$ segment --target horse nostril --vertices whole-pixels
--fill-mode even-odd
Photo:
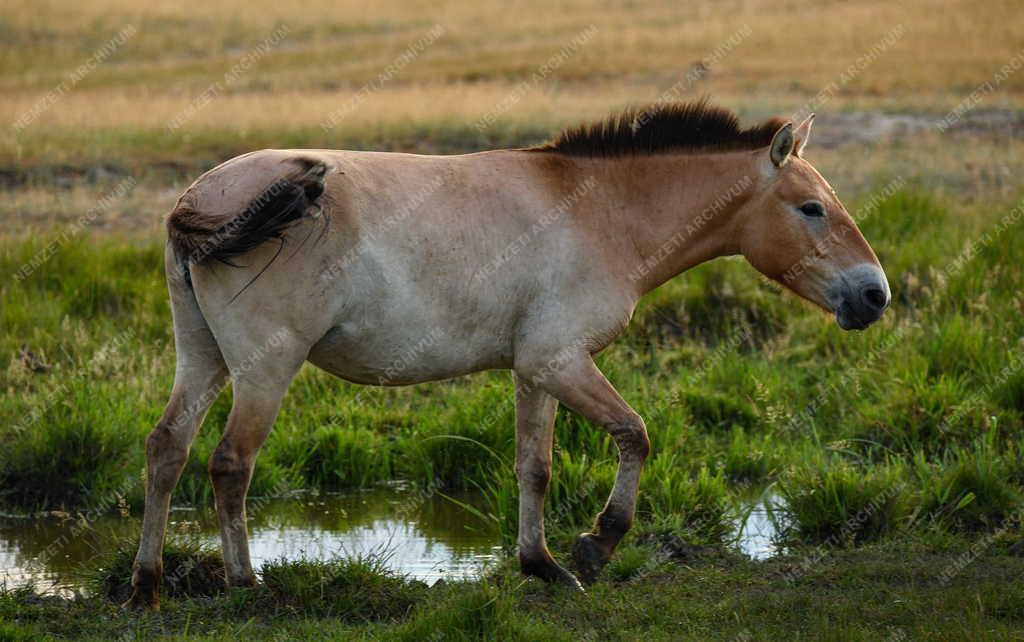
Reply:
[[[868,287],[862,291],[862,295],[864,302],[874,310],[877,311],[883,311],[889,304],[888,298],[884,290],[874,287]]]

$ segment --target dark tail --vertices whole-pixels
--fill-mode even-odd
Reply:
[[[190,285],[190,267],[212,260],[235,266],[233,259],[272,239],[277,239],[283,248],[285,229],[305,217],[318,216],[322,211],[318,200],[324,192],[324,178],[328,167],[322,161],[300,157],[294,159],[296,169],[267,186],[238,216],[230,218],[205,212],[188,198],[188,194],[182,197],[167,219],[169,241],[177,261],[179,270]],[[273,258],[253,280],[273,263]]]

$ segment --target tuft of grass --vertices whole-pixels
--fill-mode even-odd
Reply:
[[[227,607],[239,614],[257,610],[267,614],[321,618],[331,617],[356,622],[394,619],[403,616],[426,595],[427,585],[390,571],[387,566],[388,554],[381,550],[350,558],[326,560],[277,560],[264,563],[258,571],[260,582],[255,588],[232,591],[227,597]],[[180,599],[217,596],[225,593],[225,575],[223,562],[217,548],[191,539],[172,539],[165,544],[163,556],[164,570],[161,586],[161,598]],[[136,542],[123,538],[112,542],[111,548],[90,562],[81,565],[76,574],[82,586],[92,593],[119,604],[131,595],[131,578]]]
[[[842,547],[876,540],[905,526],[911,512],[905,472],[899,464],[878,465],[867,468],[839,460],[833,460],[820,467],[803,466],[790,469],[779,481],[778,490],[783,502],[780,508],[781,515],[788,524],[790,538],[807,543],[828,542]]]
[[[378,433],[360,427],[327,425],[310,431],[286,431],[275,447],[274,462],[280,462],[295,471],[304,484],[324,489],[363,488],[378,480],[392,478],[394,467],[391,460],[391,447],[387,439]]]
[[[265,563],[260,569],[261,585],[252,591],[245,592],[237,607],[240,611],[248,611],[255,607],[280,615],[338,619],[355,622],[390,620],[406,616],[414,605],[425,597],[428,588],[425,584],[394,573],[386,568],[387,555],[379,553],[369,553],[354,558],[323,561],[307,560],[282,560]]]
[[[945,453],[940,462],[929,464],[920,457],[915,466],[921,490],[918,509],[920,522],[933,526],[937,525],[949,530],[976,531],[1003,530],[1020,522],[1022,506],[1021,492],[1012,480],[1013,463],[996,453],[990,443],[982,442],[972,449],[956,447]]]
[[[649,522],[647,528],[655,532],[680,534],[687,542],[706,543],[720,543],[732,530],[732,518],[736,512],[730,487],[721,472],[713,472],[709,467],[702,467],[695,475],[672,473],[680,464],[677,456],[667,454],[653,459],[646,471],[648,482],[643,485],[637,511]]]
[[[775,445],[768,436],[751,436],[739,426],[732,431],[731,439],[722,452],[720,462],[723,474],[731,481],[752,484],[761,484],[774,474],[780,463],[780,456]]]
[[[623,546],[616,550],[615,555],[606,568],[605,573],[612,581],[624,582],[641,576],[658,569],[666,563],[664,559],[660,559],[654,556],[648,547],[635,546]]]
[[[686,392],[680,403],[687,409],[697,427],[705,431],[729,431],[736,427],[743,429],[755,429],[761,421],[749,404],[726,395],[705,390]]]
[[[564,629],[534,614],[524,614],[520,606],[522,582],[514,576],[503,576],[469,584],[456,585],[441,590],[439,597],[420,606],[401,627],[388,633],[388,639],[412,642],[434,639],[462,641],[481,640],[517,640],[541,642],[572,639]],[[555,586],[556,591],[569,592]]]
[[[213,596],[225,591],[225,574],[223,561],[217,548],[203,544],[194,539],[180,539],[172,538],[166,542],[163,551],[164,570],[160,590],[162,596],[176,598]],[[124,538],[112,539],[110,547],[92,561],[81,566],[76,573],[83,586],[93,592],[119,604],[128,599],[132,592],[131,583],[132,567],[138,544],[136,540]]]

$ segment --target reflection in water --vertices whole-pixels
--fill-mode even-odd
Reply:
[[[430,584],[442,577],[452,579],[474,577],[498,554],[498,535],[494,526],[435,493],[391,486],[360,492],[319,495],[306,494],[264,502],[251,501],[249,517],[250,547],[254,569],[271,560],[326,559],[372,553],[387,555],[387,567]],[[140,516],[103,515],[87,529],[70,517],[0,517],[0,581],[15,586],[34,579],[41,587],[66,582],[72,568],[96,556],[110,542],[125,538],[138,539]],[[215,513],[210,509],[175,508],[170,515],[169,535],[195,535],[215,546],[220,546]],[[480,506],[480,497],[461,494],[459,501]]]
[[[741,502],[741,515],[734,523],[739,549],[754,559],[767,559],[782,552],[777,544],[778,536],[781,530],[779,520],[779,509],[783,499],[769,489]]]

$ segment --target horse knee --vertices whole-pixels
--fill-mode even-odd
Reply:
[[[521,464],[517,463],[515,471],[521,488],[528,489],[534,493],[542,494],[546,492],[552,476],[550,462],[532,462],[529,464]]]
[[[215,484],[221,481],[229,481],[241,477],[247,472],[248,466],[243,456],[226,441],[222,441],[211,455],[208,461],[208,473]]]
[[[147,457],[157,461],[167,460],[184,464],[195,430],[195,416],[185,406],[183,394],[175,388],[159,421],[147,438],[146,447]]]
[[[148,478],[154,489],[160,492],[171,490],[188,458],[189,444],[187,437],[176,431],[173,423],[162,418],[148,436],[146,442],[146,451]]]
[[[248,488],[251,470],[251,464],[250,459],[236,449],[228,442],[222,441],[215,450],[208,461],[208,470],[214,489],[218,505],[230,512],[236,512],[241,511],[244,504],[244,496]]]
[[[650,452],[650,442],[644,421],[639,415],[634,415],[609,427],[609,432],[613,437],[620,452],[620,457],[645,460]]]
[[[172,432],[162,419],[153,429],[149,434],[146,440],[146,451],[147,461],[152,463],[173,458],[178,448]]]

